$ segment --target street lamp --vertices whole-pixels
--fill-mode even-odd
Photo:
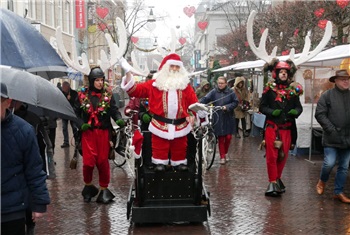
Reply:
[[[156,22],[156,20],[153,13],[153,9],[152,8],[154,7],[149,7],[150,9],[150,13],[148,17],[147,22],[151,23],[152,22]]]

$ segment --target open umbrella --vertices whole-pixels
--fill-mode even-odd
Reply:
[[[0,64],[17,68],[42,76],[47,79],[65,76],[66,74],[67,67],[55,50],[45,38],[29,23],[25,19],[6,9],[0,7],[0,30],[1,36],[0,40],[1,44],[1,55]]]
[[[0,66],[0,78],[1,82],[6,84],[8,89],[8,96],[13,99],[24,102],[31,105],[39,107],[43,109],[43,113],[46,113],[51,116],[50,113],[59,117],[72,120],[76,120],[76,116],[72,107],[66,98],[63,94],[55,85],[44,79],[40,77],[27,72],[3,66]]]

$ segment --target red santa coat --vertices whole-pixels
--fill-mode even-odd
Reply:
[[[188,108],[191,104],[198,102],[196,95],[192,87],[188,84],[186,88],[182,90],[176,90],[162,91],[156,87],[156,80],[151,80],[136,85],[133,79],[128,83],[124,85],[124,79],[121,86],[131,97],[148,98],[150,113],[170,119],[179,119],[189,117]],[[175,138],[186,136],[192,129],[191,125],[186,121],[178,125],[169,124],[156,120],[153,118],[149,126],[149,131],[155,135],[165,139],[171,140]]]

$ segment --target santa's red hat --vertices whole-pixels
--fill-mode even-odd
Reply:
[[[173,53],[171,54],[170,54],[165,57],[164,58],[161,63],[158,70],[161,70],[164,65],[166,64],[173,65],[177,65],[181,67],[183,66],[183,62],[181,60],[180,56],[174,53]]]
[[[132,145],[135,155],[134,155],[136,159],[140,158],[141,156],[142,145],[144,137],[142,135],[139,130],[135,130],[134,133],[132,141]]]

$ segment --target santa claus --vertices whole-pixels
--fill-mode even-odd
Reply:
[[[153,75],[153,79],[143,83],[136,84],[130,71],[131,67],[123,58],[120,63],[127,75],[123,78],[121,87],[128,93],[130,97],[148,98],[150,112],[153,116],[148,130],[152,133],[152,163],[155,164],[155,171],[165,171],[165,165],[169,165],[169,153],[170,155],[170,163],[176,170],[183,171],[187,171],[187,161],[186,157],[187,143],[187,134],[191,131],[194,118],[193,114],[187,109],[190,105],[198,101],[194,90],[190,85],[188,74],[179,55],[172,53],[165,57],[161,63],[158,72]]]

